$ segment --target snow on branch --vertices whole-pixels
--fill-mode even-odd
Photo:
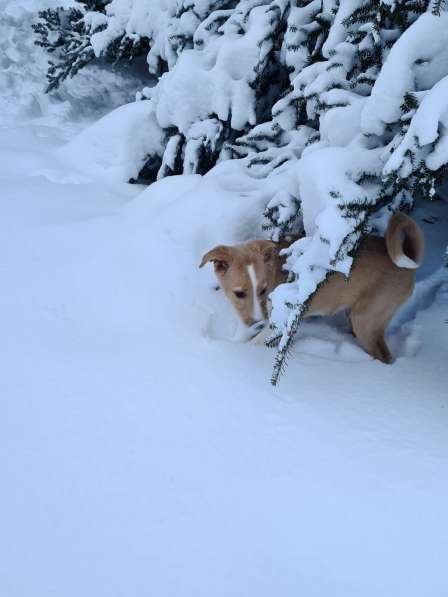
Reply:
[[[383,66],[363,111],[361,119],[362,130],[366,134],[382,135],[387,124],[396,122],[400,119],[402,106],[406,93],[412,91],[418,91],[432,87],[440,78],[448,73],[448,12],[438,16],[428,13],[424,13],[403,33],[392,48]]]

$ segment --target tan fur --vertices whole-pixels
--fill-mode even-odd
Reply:
[[[417,268],[420,264],[423,256],[424,248],[424,241],[422,232],[412,219],[401,213],[397,213],[390,219],[385,236],[385,241],[388,253],[392,261],[399,267],[406,267],[412,269]]]
[[[256,240],[233,246],[225,246],[221,245],[208,252],[203,256],[200,266],[201,267],[211,260],[214,264],[215,272],[222,288],[243,322],[247,327],[257,323],[253,316],[253,300],[258,300],[263,319],[268,319],[268,308],[267,301],[269,293],[284,280],[285,276],[282,271],[282,259],[279,255],[279,249],[275,243],[265,240]],[[254,297],[252,283],[247,270],[248,266],[252,266],[256,275],[257,280],[256,297]],[[244,298],[238,298],[234,292],[244,292]]]
[[[332,274],[314,296],[305,315],[330,315],[345,309],[349,310],[354,333],[362,347],[375,358],[385,363],[392,363],[393,359],[384,338],[386,328],[397,309],[408,299],[413,290],[415,282],[415,269],[420,264],[424,249],[423,237],[418,225],[405,214],[397,214],[391,217],[385,237],[367,236],[364,240],[347,282],[341,273]],[[208,261],[213,261],[220,284],[242,320],[248,326],[254,323],[249,314],[253,299],[250,281],[247,275],[247,265],[252,263],[257,275],[258,283],[257,293],[266,286],[266,297],[259,297],[262,304],[263,316],[268,317],[267,295],[287,278],[282,270],[283,259],[279,254],[281,246],[268,241],[252,241],[240,245],[215,248],[204,256],[201,267]],[[237,299],[234,294],[236,287],[248,292],[244,300]],[[405,265],[399,268],[396,263]]]

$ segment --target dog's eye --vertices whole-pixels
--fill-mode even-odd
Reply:
[[[259,293],[260,296],[262,296],[266,294],[267,289],[266,287],[262,289]]]
[[[242,291],[235,291],[234,293],[237,298],[242,299],[246,297],[246,292]]]

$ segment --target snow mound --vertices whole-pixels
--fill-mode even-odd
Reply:
[[[151,185],[129,204],[124,228],[136,262],[143,272],[155,263],[160,263],[154,283],[159,290],[153,301],[159,319],[168,318],[178,327],[180,333],[187,328],[188,333],[207,339],[230,339],[235,329],[235,317],[231,306],[221,291],[216,290],[217,283],[212,267],[198,269],[202,255],[217,244],[231,244],[266,235],[262,230],[262,216],[265,200],[238,171],[226,178],[212,174],[202,177],[198,175],[167,177]],[[235,192],[236,181],[240,190]]]
[[[157,123],[155,118],[153,105],[151,101],[145,100],[124,105],[114,110],[87,128],[57,152],[58,157],[66,162],[72,167],[88,174],[95,178],[102,178],[119,182],[124,182],[137,177],[140,171],[149,155],[162,155],[164,148],[164,133]]]

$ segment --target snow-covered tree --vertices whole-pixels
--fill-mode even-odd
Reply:
[[[37,37],[36,44],[46,49],[51,56],[47,76],[48,81],[47,92],[58,88],[67,77],[73,77],[85,66],[94,60],[96,56],[94,47],[91,42],[92,35],[106,29],[108,20],[105,13],[106,7],[111,0],[79,0],[76,6],[52,8],[47,8],[39,12],[39,19],[32,26]],[[102,54],[102,58],[113,64],[122,61],[131,61],[137,56],[146,55],[149,48],[146,36],[140,36],[136,39],[128,35],[124,31],[120,31],[109,43]]]
[[[276,384],[301,319],[314,292],[333,270],[348,275],[362,237],[371,227],[371,214],[385,206],[388,210],[409,209],[417,192],[432,197],[446,172],[448,157],[444,151],[445,134],[444,119],[448,104],[442,77],[446,72],[447,13],[431,14],[426,3],[404,3],[396,16],[397,6],[360,2],[358,7],[341,21],[347,33],[335,46],[325,45],[323,51],[328,53],[328,60],[305,67],[295,78],[292,91],[274,106],[273,115],[277,122],[286,126],[292,101],[305,101],[308,122],[319,129],[320,141],[304,151],[297,170],[298,194],[303,218],[311,203],[322,202],[319,210],[305,224],[306,238],[292,247],[288,262],[292,283],[279,288],[274,295],[272,323],[275,331],[270,342],[279,344],[273,378]],[[278,213],[275,201],[268,206],[267,215],[275,226]],[[336,153],[328,153],[328,146],[338,146]],[[346,147],[350,148],[347,160],[343,159]],[[287,210],[282,197],[280,204],[283,211]],[[310,179],[322,177],[322,184]],[[416,136],[419,127],[426,132]],[[347,2],[338,12],[347,9]],[[339,13],[334,22],[335,32]]]
[[[251,177],[269,180],[264,193],[266,225],[275,241],[300,230],[306,235],[288,249],[289,283],[281,285],[272,295],[272,344],[279,344],[272,383],[277,381],[303,315],[314,292],[336,270],[348,276],[363,235],[381,224],[390,210],[411,209],[416,194],[432,199],[436,195],[448,165],[448,12],[443,0],[176,0],[114,0],[87,5],[71,21],[66,11],[54,27],[56,31],[45,38],[45,24],[38,32],[43,40],[48,39],[48,49],[69,48],[69,61],[53,68],[58,83],[94,58],[128,59],[141,51],[147,54],[148,74],[156,84],[137,91],[137,101],[151,102],[151,116],[164,133],[163,151],[146,157],[151,180],[173,174],[205,173],[222,160],[239,159]]]
[[[447,63],[448,51],[446,47],[448,39],[447,25],[448,13],[437,15],[426,13],[407,31],[402,35],[392,49],[389,59],[384,66],[364,111],[362,124],[365,134],[382,136],[387,129],[396,133],[387,146],[384,185],[385,189],[392,188],[395,202],[400,201],[412,204],[413,196],[418,192],[429,199],[433,198],[442,179],[446,174],[448,158],[448,139],[446,129],[448,122],[448,68]],[[399,69],[400,77],[395,76]]]
[[[150,99],[156,104],[158,120],[167,133],[167,153],[162,157],[159,177],[174,173],[207,172],[218,160],[231,156],[231,146],[236,138],[258,124],[269,120],[272,105],[288,85],[287,66],[281,59],[281,49],[289,2],[262,0],[167,0],[160,2],[114,0],[93,10],[73,8],[69,10],[41,12],[41,22],[35,26],[40,43],[60,59],[53,61],[49,71],[50,89],[56,87],[68,76],[72,76],[95,57],[117,60],[128,59],[147,48],[148,73],[160,78],[155,90],[145,86],[137,95],[140,100]]]

